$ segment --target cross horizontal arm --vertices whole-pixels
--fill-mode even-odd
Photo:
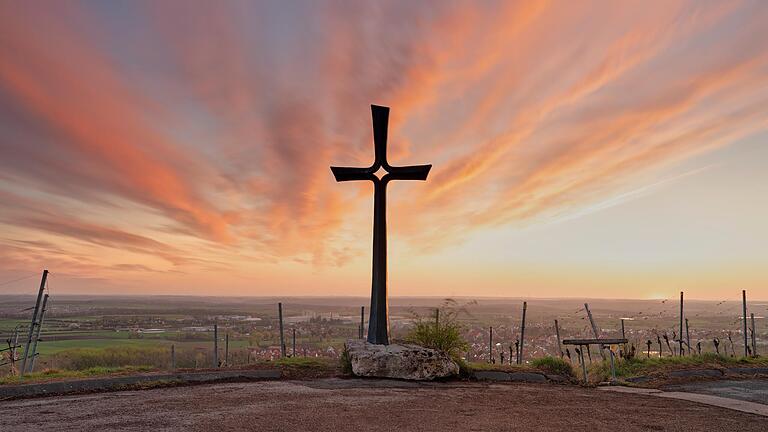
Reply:
[[[370,180],[374,181],[377,180],[371,167],[357,168],[359,167],[330,167],[333,173],[337,182],[361,180]]]
[[[385,176],[390,180],[426,180],[432,165],[414,165],[416,166],[388,167],[387,170],[388,174]]]

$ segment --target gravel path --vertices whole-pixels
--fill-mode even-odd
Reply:
[[[569,386],[538,384],[437,383],[421,384],[379,380],[324,379],[311,381],[275,381],[216,384],[142,391],[131,391],[0,402],[0,415],[3,420],[2,431],[71,431],[75,430],[158,431],[187,430],[330,431],[334,432],[375,430],[432,431],[447,430],[470,431],[533,430],[540,431],[643,431],[647,430],[692,431],[768,431],[768,418],[682,401],[632,394],[623,394]]]

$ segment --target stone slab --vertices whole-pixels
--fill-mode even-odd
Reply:
[[[536,373],[524,372],[513,372],[509,374],[511,381],[524,382],[528,382],[543,383],[548,381],[545,376],[541,374]]]
[[[478,380],[484,381],[515,382],[521,382],[544,383],[548,381],[546,376],[542,374],[529,372],[515,372],[493,371],[477,371],[473,373],[473,377]],[[560,382],[566,381],[564,377],[556,376],[555,377],[560,378]]]
[[[768,367],[756,367],[752,368],[748,367],[732,367],[726,369],[726,372],[730,374],[749,375],[768,375]]]
[[[389,378],[409,380],[426,381],[458,375],[460,367],[446,354],[436,350],[409,344],[392,344],[386,345],[372,344],[362,340],[352,339],[347,341],[347,350],[354,375],[364,377]]]
[[[669,377],[682,378],[718,378],[723,376],[723,372],[719,370],[715,369],[703,369],[699,370],[677,370],[669,372]]]
[[[509,373],[501,371],[477,371],[473,373],[473,377],[478,380],[485,381],[512,381]]]
[[[638,376],[636,377],[631,377],[624,379],[627,381],[633,383],[643,383],[651,381],[653,379],[649,376]]]

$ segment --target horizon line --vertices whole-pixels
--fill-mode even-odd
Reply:
[[[219,298],[280,299],[294,299],[298,298],[309,299],[352,299],[357,298],[368,299],[368,296],[342,295],[289,295],[285,296],[269,295],[212,295],[190,294],[104,294],[82,293],[67,293],[65,294],[57,294],[57,298],[66,297],[141,298],[176,297],[207,298],[205,299]],[[402,295],[388,297],[392,299],[434,299],[438,300],[459,299],[486,300],[515,300],[519,301],[542,300],[576,300],[588,302],[593,300],[606,301],[651,301],[673,300],[677,297],[651,299],[635,298],[612,298],[567,296],[561,297],[530,297],[518,296],[514,297],[498,296],[469,296],[465,295],[453,296],[442,296],[418,295],[412,296]],[[728,301],[741,302],[740,298],[720,300],[693,298],[685,298],[685,301],[710,302]],[[0,293],[0,297],[13,296],[24,296],[35,297],[35,294],[19,293]],[[752,299],[747,302],[768,302],[768,299]]]

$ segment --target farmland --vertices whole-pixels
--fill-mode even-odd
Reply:
[[[295,356],[337,357],[346,339],[359,335],[361,298],[258,298],[61,296],[52,298],[43,326],[36,369],[80,369],[91,367],[151,366],[161,368],[170,366],[172,346],[178,367],[210,367],[214,360],[214,324],[218,331],[219,362],[232,365],[275,359],[281,355],[277,302],[283,302],[285,339],[288,356],[293,354],[293,336],[296,332]],[[391,301],[391,323],[394,339],[402,338],[414,319],[429,319],[437,306],[449,309],[462,324],[465,338],[471,345],[465,357],[473,362],[489,362],[491,353],[495,362],[503,355],[510,360],[510,348],[519,337],[522,301],[514,299],[458,299],[447,304],[440,298],[396,298]],[[660,347],[657,342],[664,334],[674,341],[679,323],[677,302],[669,300],[590,300],[590,308],[603,336],[618,336],[623,317],[626,335],[639,354],[658,356],[659,349],[668,356],[677,346],[674,342]],[[581,300],[571,299],[529,299],[528,303],[525,348],[525,361],[540,357],[559,354],[553,323],[558,318],[562,338],[590,336],[592,331]],[[703,353],[714,351],[713,339],[721,341],[720,350],[727,355],[738,355],[743,350],[739,301],[718,302],[686,301],[686,315],[689,319],[692,349],[700,342]],[[32,296],[0,296],[0,333],[4,342],[13,337],[15,327],[19,329],[19,341],[24,341],[34,300]],[[749,306],[757,315],[758,351],[766,352],[765,303],[755,302]],[[489,327],[494,327],[493,352],[489,349]],[[652,341],[651,349],[647,350],[647,340]]]

